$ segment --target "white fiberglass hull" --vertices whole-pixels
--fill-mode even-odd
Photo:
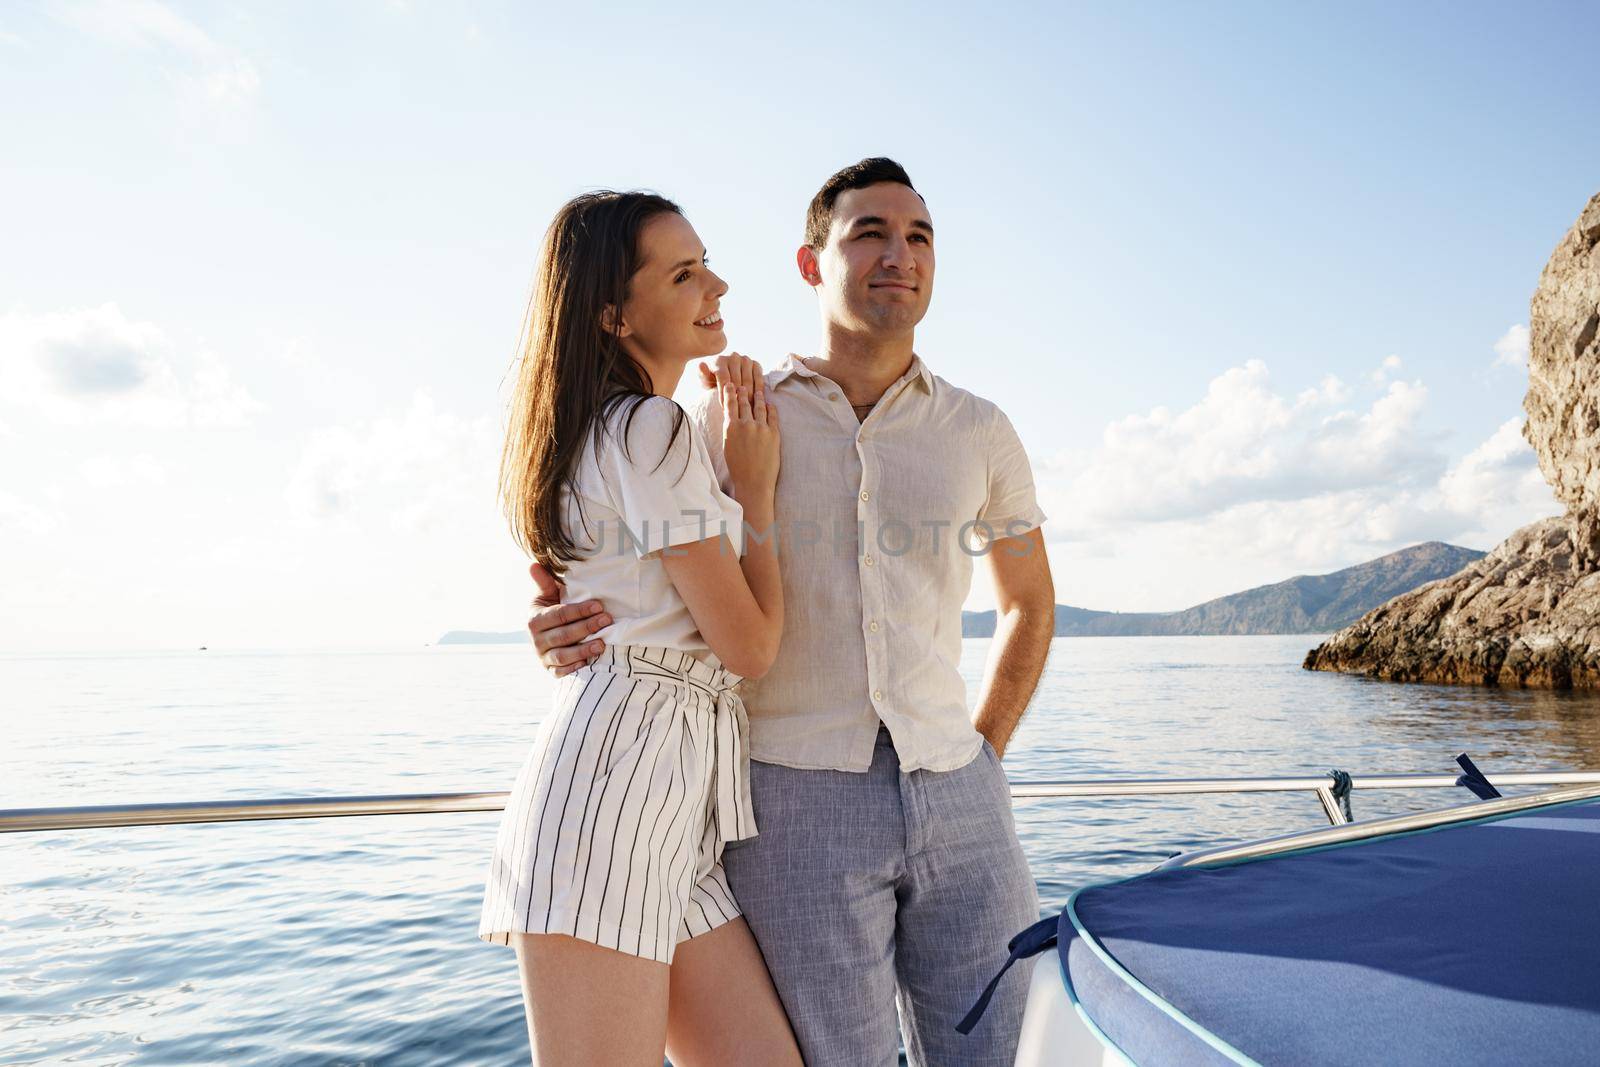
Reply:
[[[1129,1061],[1114,1049],[1104,1044],[1094,1035],[1069,999],[1062,976],[1059,955],[1053,950],[1018,966],[1032,965],[1032,975],[1015,1067],[1129,1067]]]

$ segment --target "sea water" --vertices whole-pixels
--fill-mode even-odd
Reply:
[[[508,1065],[527,1062],[527,1044],[512,953],[475,939],[482,882],[498,815],[448,814],[0,835],[0,1064],[285,1064]],[[549,701],[551,686],[526,646],[446,646],[384,652],[198,652],[0,657],[0,808],[267,797],[507,790]],[[1039,691],[1004,760],[1013,782],[1089,777],[1316,775],[1329,771],[1454,773],[1454,753],[1468,750],[1483,769],[1600,769],[1600,696],[1390,684],[1299,669],[1316,636],[1057,639]],[[1017,824],[1048,912],[1079,885],[1146,870],[1177,851],[1326,825],[1311,794],[1018,801]],[[1470,801],[1465,791],[1359,792],[1353,798],[1358,819]],[[974,700],[990,641],[967,640],[962,667]]]

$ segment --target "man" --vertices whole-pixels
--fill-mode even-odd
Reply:
[[[828,180],[811,203],[796,265],[818,295],[824,335],[815,357],[790,356],[763,380],[783,425],[783,457],[776,502],[776,529],[786,608],[783,642],[771,672],[741,688],[751,719],[752,793],[759,835],[724,852],[725,872],[764,955],[809,1065],[889,1065],[897,1061],[896,1003],[912,1064],[1012,1064],[1027,990],[1024,968],[1008,974],[978,1029],[964,1038],[953,1027],[1006,957],[1006,942],[1038,917],[1037,894],[1013,827],[1008,784],[998,762],[1037,685],[1053,634],[1054,596],[1028,460],[1009,421],[995,405],[934,377],[914,351],[914,332],[931,300],[935,265],[933,228],[926,205],[898,164],[878,157],[847,167]],[[960,675],[961,617],[975,556],[988,561],[998,602],[997,627],[974,717],[969,719]],[[536,611],[529,625],[545,663],[561,674],[577,668],[602,647],[589,637],[610,622],[599,605],[588,602]],[[723,480],[721,408],[710,390],[690,406]],[[706,385],[751,373],[742,357],[720,357],[716,375],[701,367]],[[547,605],[560,591],[535,564]]]

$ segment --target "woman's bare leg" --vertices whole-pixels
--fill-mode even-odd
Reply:
[[[760,1064],[764,1067],[801,1067],[802,1062],[787,1018],[752,934],[742,916],[676,946],[671,970],[666,1042],[673,1067],[721,1067],[733,1064]]]
[[[533,1065],[546,1067],[661,1067],[667,1030],[669,968],[665,964],[620,952],[560,934],[512,934],[512,942],[518,956]]]

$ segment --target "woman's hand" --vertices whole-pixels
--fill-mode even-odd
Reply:
[[[727,358],[726,377],[718,375],[723,415],[723,454],[734,489],[733,496],[743,504],[764,494],[769,499],[774,489],[780,465],[780,430],[776,407],[767,400],[761,367],[756,361],[735,354]]]

